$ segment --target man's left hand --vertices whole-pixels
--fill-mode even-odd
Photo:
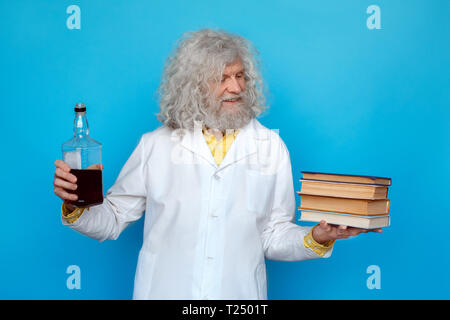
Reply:
[[[355,236],[361,233],[373,232],[382,233],[382,228],[370,229],[365,229],[353,227],[344,226],[340,225],[339,226],[330,224],[323,220],[312,230],[312,236],[316,242],[322,244],[332,240],[341,239],[346,239],[351,236]]]

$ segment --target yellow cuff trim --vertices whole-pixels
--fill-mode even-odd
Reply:
[[[65,205],[65,201],[64,203],[63,201],[61,209],[62,213],[62,218],[67,222],[71,224],[77,221],[84,211],[84,208],[77,208],[72,212],[69,211]]]
[[[331,240],[322,244],[319,243],[315,241],[312,235],[312,230],[316,227],[315,225],[305,237],[304,236],[303,242],[305,247],[308,248],[312,249],[315,253],[322,257],[324,256],[327,251],[333,247],[335,240]]]

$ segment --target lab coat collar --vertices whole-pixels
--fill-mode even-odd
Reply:
[[[202,133],[202,126],[199,124],[195,125],[194,130],[185,131],[183,136],[180,142],[182,146],[201,157],[217,170],[221,170],[228,166],[233,164],[257,152],[257,141],[270,139],[260,123],[256,119],[252,119],[249,123],[242,128],[219,166],[216,163]]]

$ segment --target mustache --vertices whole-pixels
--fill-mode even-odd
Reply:
[[[239,99],[237,98],[241,99],[244,98],[244,94],[240,93],[241,94],[229,94],[220,98],[220,102],[222,102],[226,100],[235,99]]]

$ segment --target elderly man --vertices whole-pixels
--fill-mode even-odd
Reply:
[[[262,125],[255,119],[264,109],[263,85],[255,57],[256,53],[248,41],[239,36],[220,31],[200,30],[185,35],[167,62],[160,89],[160,112],[157,118],[164,124],[154,131],[145,133],[121,171],[115,183],[108,191],[103,203],[86,210],[75,208],[68,203],[77,196],[70,192],[76,188],[76,177],[70,174],[68,165],[60,160],[56,161],[54,192],[64,201],[62,207],[62,223],[96,240],[117,239],[122,231],[131,223],[139,219],[145,210],[144,238],[135,276],[134,299],[267,299],[265,259],[296,261],[330,256],[335,239],[344,238],[366,231],[361,229],[332,226],[323,221],[314,227],[302,227],[293,223],[296,209],[290,160],[288,150],[278,135]]]

